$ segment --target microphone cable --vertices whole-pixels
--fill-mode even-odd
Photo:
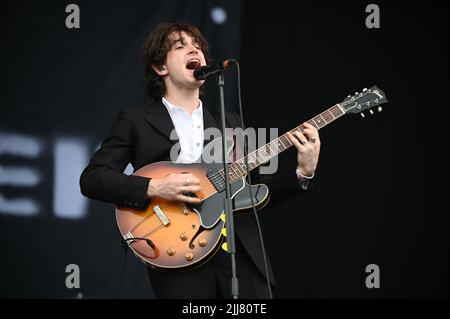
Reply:
[[[106,296],[107,299],[109,299],[111,295],[112,292],[116,286],[121,276],[126,264],[128,254],[129,246],[127,242],[129,241],[144,240],[150,247],[154,249],[155,247],[154,243],[149,239],[148,238],[138,237],[134,237],[130,238],[124,239],[121,240],[121,244],[124,249],[124,254],[122,264],[120,269],[113,284],[110,288]]]
[[[257,225],[259,235],[264,263],[266,279],[267,279],[267,285],[270,299],[273,299],[272,291],[270,281],[270,277],[269,277],[267,260],[263,236],[258,215],[256,209],[252,192],[250,170],[248,164],[248,159],[247,155],[248,150],[247,137],[244,133],[244,155],[246,167],[247,177],[248,182],[249,186],[248,188],[254,215]],[[241,128],[245,131],[244,121],[243,116],[241,95],[240,72],[240,67],[238,61],[232,60],[236,65],[237,69],[238,93],[238,98],[239,110],[241,122]]]

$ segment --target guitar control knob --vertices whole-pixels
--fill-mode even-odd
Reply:
[[[191,261],[194,257],[193,253],[191,252],[187,252],[185,255],[185,257],[187,261]]]
[[[180,238],[182,241],[186,241],[188,238],[188,236],[186,232],[184,232],[180,234]]]
[[[170,256],[174,256],[176,252],[174,248],[170,247],[167,251],[167,254]]]
[[[381,106],[380,105],[377,109],[379,113],[380,112],[383,110]]]
[[[199,246],[202,247],[206,246],[207,242],[208,241],[204,238],[200,238],[198,241]]]

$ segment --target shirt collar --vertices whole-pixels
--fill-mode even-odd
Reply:
[[[171,103],[166,99],[163,97],[162,96],[162,101],[163,103],[166,107],[170,115],[173,111],[178,110],[180,110],[184,112],[185,112],[183,108],[179,106],[177,106]],[[194,108],[193,114],[199,113],[197,114],[202,115],[202,102],[203,101],[199,100],[199,105],[195,110]]]

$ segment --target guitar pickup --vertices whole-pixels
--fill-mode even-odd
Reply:
[[[170,223],[169,219],[167,217],[158,205],[157,205],[153,207],[153,210],[157,215],[163,225],[165,226]]]

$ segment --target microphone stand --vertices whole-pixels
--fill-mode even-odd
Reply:
[[[226,121],[225,114],[224,91],[224,83],[223,68],[218,75],[218,82],[220,98],[220,107],[222,130],[222,159],[224,168],[225,188],[225,194],[224,205],[226,217],[226,229],[227,233],[226,237],[227,241],[227,251],[231,257],[231,268],[232,272],[231,285],[231,293],[233,299],[238,299],[239,292],[238,283],[238,279],[236,275],[236,263],[235,256],[236,252],[235,243],[234,218],[232,209],[231,192],[229,180],[229,169],[227,161],[227,156],[228,154],[226,145]]]

